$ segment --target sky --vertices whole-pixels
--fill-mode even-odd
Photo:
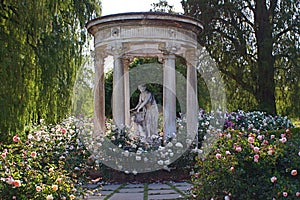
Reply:
[[[102,16],[119,13],[130,12],[143,12],[148,11],[152,8],[151,4],[153,3],[157,3],[160,1],[158,0],[103,0],[101,1],[102,5]],[[183,11],[181,5],[181,0],[167,0],[168,4],[174,6],[175,10],[175,12],[178,12],[183,13]]]

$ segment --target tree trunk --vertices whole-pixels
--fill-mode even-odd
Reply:
[[[258,64],[257,62],[258,69],[258,73],[257,88],[255,94],[255,96],[259,105],[259,109],[268,113],[269,114],[276,114],[275,90],[274,71],[274,58],[272,54],[273,47],[272,28],[272,22],[270,13],[266,7],[266,3],[264,0],[256,1],[256,6],[255,11],[256,9],[255,18],[256,28],[255,32],[257,40],[257,48]]]

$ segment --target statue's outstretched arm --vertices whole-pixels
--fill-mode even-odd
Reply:
[[[151,92],[147,93],[145,100],[143,101],[142,102],[137,109],[137,112],[139,112],[139,110],[143,108],[149,101],[151,97],[151,93],[149,93]]]

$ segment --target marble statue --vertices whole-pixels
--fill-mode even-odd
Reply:
[[[135,108],[131,109],[131,111],[135,111],[137,112],[133,114],[133,120],[137,127],[140,136],[141,136],[142,140],[150,141],[152,136],[156,134],[157,134],[158,124],[158,108],[153,94],[146,89],[146,85],[142,84],[144,85],[139,85],[138,88],[140,90],[139,101]]]

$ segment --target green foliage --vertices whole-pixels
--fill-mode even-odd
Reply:
[[[295,95],[299,95],[299,37],[299,14],[297,6],[297,1],[256,1],[252,0],[246,1],[232,0],[234,1],[204,0],[200,1],[196,0],[183,0],[182,4],[186,15],[198,18],[203,22],[204,26],[203,32],[199,38],[199,43],[206,48],[210,55],[216,62],[220,71],[224,74],[225,82],[227,86],[227,96],[230,110],[235,110],[239,109],[248,110],[256,109],[267,112],[270,114],[276,114],[276,109],[281,115],[298,116],[300,104]]]
[[[197,171],[193,176],[192,180],[194,185],[193,192],[194,198],[199,199],[242,199],[296,199],[299,194],[300,180],[299,176],[300,156],[299,146],[300,144],[300,129],[286,129],[288,130],[272,131],[257,133],[242,131],[226,131],[220,136],[211,153],[204,159],[197,159]],[[284,197],[287,193],[288,197]]]
[[[75,128],[74,119],[70,118],[57,125],[48,125],[42,124],[38,126],[27,127],[26,134],[16,135],[12,138],[13,143],[9,145],[0,144],[0,150],[1,154],[0,161],[0,199],[12,199],[15,197],[18,199],[46,199],[47,196],[51,196],[55,199],[71,199],[75,196],[79,196],[83,194],[82,182],[86,180],[86,164],[89,154],[82,144],[78,139],[77,126]]]
[[[157,3],[153,3],[150,5],[154,8],[149,10],[152,12],[162,12],[171,13],[175,14],[176,12],[174,11],[174,7],[173,5],[169,5],[167,1],[165,0],[159,0],[159,2]]]
[[[38,1],[9,1],[5,0],[0,2],[0,52],[2,56],[0,63],[1,84],[0,89],[0,137],[2,141],[8,140],[11,136],[10,132],[22,131],[23,127],[33,122],[37,122],[42,118],[51,123],[57,122],[61,120],[69,113],[71,106],[71,98],[76,72],[81,65],[83,60],[82,52],[87,36],[84,26],[87,20],[91,19],[94,15],[100,13],[99,1],[48,1],[44,0]]]

